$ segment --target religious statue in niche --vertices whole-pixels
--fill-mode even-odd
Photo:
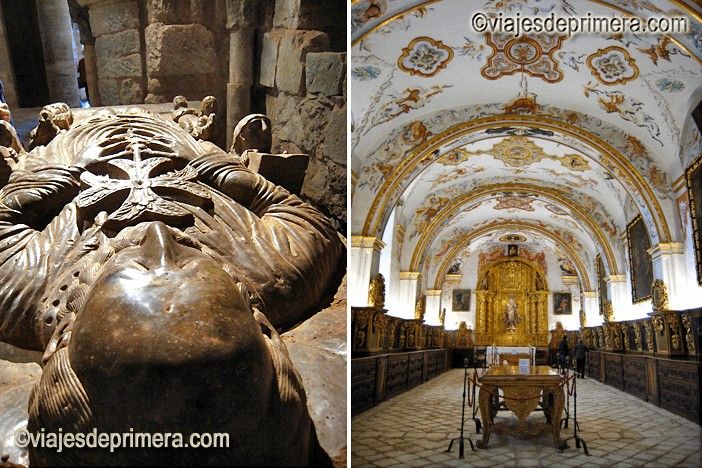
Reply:
[[[507,256],[511,257],[518,256],[518,245],[514,244],[510,244],[507,248]]]
[[[516,326],[522,321],[518,313],[518,307],[514,296],[510,296],[505,306],[504,317],[504,324],[507,331],[512,332],[516,331]]]
[[[309,317],[325,305],[338,284],[338,268],[345,249],[331,221],[307,203],[245,167],[233,151],[229,153],[204,140],[213,119],[214,98],[205,98],[202,112],[194,114],[177,107],[177,123],[137,109],[119,113],[105,109],[75,124],[66,105],[47,106],[33,138],[34,150],[16,149],[13,137],[3,150],[0,201],[0,340],[27,349],[43,351],[43,372],[29,399],[28,431],[113,432],[227,432],[233,441],[229,448],[215,451],[123,449],[117,452],[31,448],[31,466],[129,464],[143,459],[155,464],[326,464],[330,460],[320,445],[307,405],[305,389],[279,334]]]

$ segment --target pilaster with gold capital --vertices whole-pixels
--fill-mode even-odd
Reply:
[[[348,268],[349,282],[348,299],[351,306],[360,307],[365,307],[369,305],[368,301],[370,284],[372,280],[378,272],[379,267],[380,253],[385,244],[380,239],[370,236],[351,236],[351,260]]]

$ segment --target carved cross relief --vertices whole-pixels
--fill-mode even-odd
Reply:
[[[108,224],[119,226],[133,225],[146,220],[160,220],[173,224],[188,223],[192,218],[192,213],[177,202],[181,202],[195,206],[204,206],[211,201],[209,193],[195,181],[198,175],[197,171],[190,166],[174,171],[173,162],[177,155],[174,142],[165,137],[153,135],[146,129],[134,131],[131,127],[126,132],[117,129],[99,144],[102,148],[96,162],[81,174],[81,181],[85,187],[76,200],[78,208],[87,211],[108,211]]]

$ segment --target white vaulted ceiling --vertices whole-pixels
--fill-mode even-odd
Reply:
[[[531,250],[540,250],[574,265],[582,283],[595,288],[594,257],[601,255],[609,274],[622,274],[627,267],[623,237],[628,222],[641,213],[653,243],[679,241],[683,234],[673,187],[691,160],[702,154],[702,141],[689,113],[702,97],[702,10],[674,1],[625,1],[495,0],[482,1],[446,0],[423,1],[363,0],[352,2],[352,159],[353,177],[352,234],[380,237],[393,208],[404,229],[399,269],[424,272],[427,288],[441,288],[440,281],[455,259],[502,246],[499,237],[509,232],[527,235]],[[553,12],[565,16],[592,15],[686,15],[692,27],[690,34],[658,35],[577,35],[569,38],[533,37],[528,40],[478,34],[470,28],[471,16],[476,12],[543,15]],[[537,57],[536,65],[523,65],[515,54]]]

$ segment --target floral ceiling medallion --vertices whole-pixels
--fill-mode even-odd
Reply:
[[[605,85],[612,85],[623,84],[636,79],[639,75],[639,70],[634,60],[625,49],[617,46],[611,46],[604,49],[600,49],[596,52],[588,56],[586,63],[591,72],[599,82]]]
[[[549,83],[556,83],[562,80],[563,74],[558,66],[558,62],[553,55],[560,48],[564,38],[560,36],[540,35],[514,37],[508,34],[495,34],[485,33],[486,44],[491,47],[493,51],[487,61],[486,65],[482,67],[481,74],[485,79],[493,80],[520,72],[525,73],[533,77],[539,78]]]
[[[403,71],[412,75],[419,75],[425,77],[432,77],[447,66],[452,59],[454,54],[453,49],[439,41],[425,36],[421,36],[412,40],[407,47],[403,48],[402,53],[397,62],[398,67]]]
[[[522,136],[514,136],[505,139],[494,145],[490,151],[494,158],[503,162],[507,165],[513,167],[526,167],[545,158],[549,157],[542,148],[533,143],[530,139]]]

